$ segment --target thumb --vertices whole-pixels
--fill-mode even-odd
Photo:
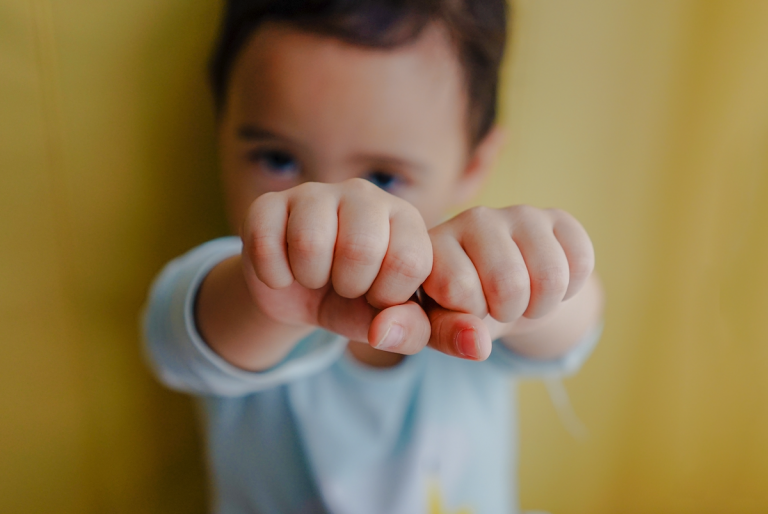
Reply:
[[[370,345],[377,349],[406,355],[410,355],[420,352],[427,344],[430,337],[430,322],[425,312],[417,302],[409,301],[404,304],[393,306],[380,311],[371,324],[368,333],[368,340]]]
[[[363,296],[351,299],[343,297],[337,294],[332,287],[326,287],[320,290],[310,290],[308,296],[308,303],[315,303],[315,307],[309,307],[316,312],[316,325],[354,341],[364,342],[368,340],[369,327],[379,311],[370,305]]]
[[[425,312],[418,303],[411,301],[379,311],[368,304],[364,297],[349,299],[340,296],[330,289],[320,303],[318,314],[318,324],[326,329],[344,336],[354,341],[367,342],[374,348],[400,354],[409,355],[417,353],[428,344],[430,333],[430,322]]]
[[[470,360],[481,361],[487,359],[491,352],[492,343],[489,331],[482,319],[472,314],[448,310],[440,306],[432,299],[426,295],[422,295],[422,304],[430,322],[431,328],[431,334],[429,340],[429,346],[445,354]]]

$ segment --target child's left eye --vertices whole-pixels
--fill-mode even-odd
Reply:
[[[294,156],[287,152],[278,150],[262,150],[249,153],[249,160],[257,164],[271,174],[286,177],[290,177],[296,175],[301,171],[299,163]]]
[[[365,178],[377,186],[384,190],[388,191],[399,184],[400,180],[397,176],[391,173],[386,172],[382,171],[373,171],[368,174]]]

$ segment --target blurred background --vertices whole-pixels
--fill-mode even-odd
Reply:
[[[588,430],[579,438],[567,431],[540,382],[521,385],[521,490],[523,506],[560,513],[768,513],[768,0],[520,0],[516,9],[502,95],[502,123],[509,129],[509,143],[479,203],[498,206],[515,203],[562,207],[580,218],[592,235],[608,299],[603,342],[579,375],[565,382],[575,411]],[[221,1],[141,0],[103,2],[80,0],[0,0],[0,513],[203,513],[207,494],[201,442],[192,399],[162,389],[149,375],[141,356],[137,320],[150,280],[165,262],[193,246],[226,232],[217,183],[213,116],[203,71],[218,21]]]

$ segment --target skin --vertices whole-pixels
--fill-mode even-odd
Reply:
[[[476,192],[487,174],[504,138],[496,127],[475,147],[468,146],[467,101],[460,65],[449,42],[438,26],[428,28],[414,44],[387,50],[362,48],[281,25],[267,24],[253,35],[234,65],[219,127],[221,167],[230,224],[243,237],[244,253],[218,264],[204,281],[197,299],[197,325],[206,342],[227,361],[245,370],[260,371],[277,364],[307,334],[319,326],[348,337],[350,354],[368,366],[389,367],[428,345],[448,355],[482,361],[490,355],[492,339],[499,338],[518,353],[535,358],[553,358],[567,351],[600,320],[603,294],[593,274],[594,253],[587,233],[573,217],[561,210],[516,206],[501,209],[473,208],[441,223],[444,213]],[[427,295],[420,304],[412,299],[420,285]]]

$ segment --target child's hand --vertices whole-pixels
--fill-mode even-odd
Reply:
[[[241,233],[244,244],[244,271],[251,295],[261,310],[273,319],[286,324],[320,326],[358,341],[380,341],[395,321],[403,330],[401,348],[422,349],[429,337],[429,321],[419,305],[408,301],[427,277],[432,267],[432,246],[422,217],[412,205],[361,179],[353,179],[340,183],[306,183],[284,191],[261,195],[250,207]]]
[[[540,318],[552,312],[561,302],[573,296],[582,288],[594,268],[594,251],[586,231],[570,214],[554,209],[539,209],[527,206],[513,206],[502,209],[476,208],[465,211],[452,219],[430,230],[434,256],[433,270],[423,285],[425,292],[440,306],[428,309],[433,333],[430,345],[445,353],[484,359],[490,354],[490,338],[481,324],[472,323],[472,318],[458,313],[466,313],[482,318],[489,314],[500,322],[512,322],[523,316],[527,318]],[[474,329],[453,341],[439,335],[441,323],[454,332],[461,322]]]

